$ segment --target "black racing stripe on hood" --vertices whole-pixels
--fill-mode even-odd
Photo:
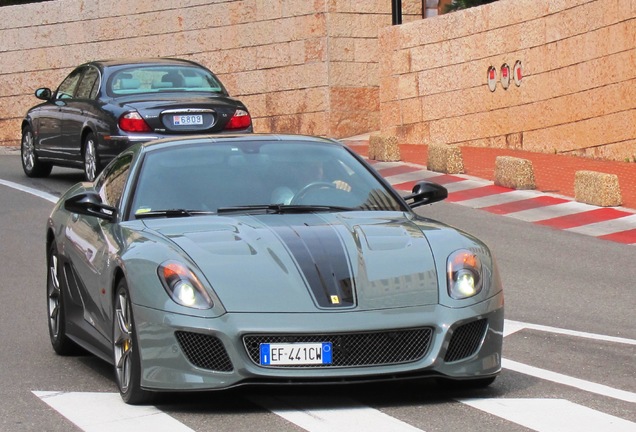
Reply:
[[[315,299],[320,307],[350,307],[354,305],[354,287],[352,274],[348,264],[349,258],[344,246],[335,229],[316,216],[306,214],[302,224],[292,224],[284,223],[282,219],[269,217],[258,219],[269,227],[283,241],[298,264],[307,281]]]

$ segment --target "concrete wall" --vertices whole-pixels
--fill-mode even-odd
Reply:
[[[619,160],[636,160],[636,0],[501,0],[492,4],[380,30],[381,67],[380,104],[382,133],[397,136],[400,142],[498,147],[581,155]],[[522,65],[522,81],[518,88],[513,81],[506,91],[501,84],[501,67],[505,62],[511,69],[518,60]],[[487,71],[490,66],[496,67],[496,91],[491,92],[488,86]]]
[[[93,59],[123,57],[181,57],[198,61],[216,72],[232,94],[245,102],[253,115],[256,132],[291,132],[345,137],[378,129],[379,115],[378,29],[391,25],[391,0],[138,0],[133,2],[117,0],[58,0],[49,2],[0,8],[0,145],[19,145],[20,122],[28,108],[38,102],[32,92],[39,86],[56,87],[74,66]],[[422,18],[421,0],[403,0],[404,23]]]

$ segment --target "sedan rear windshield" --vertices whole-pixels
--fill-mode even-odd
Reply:
[[[147,93],[170,92],[176,91],[225,93],[224,88],[215,76],[205,69],[187,66],[154,66],[139,66],[121,70],[113,74],[108,81],[107,91],[110,96],[129,95]]]

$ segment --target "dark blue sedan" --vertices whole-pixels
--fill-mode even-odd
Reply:
[[[84,169],[86,180],[93,181],[104,166],[118,154],[134,143],[179,135],[221,133],[252,133],[252,122],[247,107],[237,99],[231,98],[221,82],[211,71],[195,62],[177,59],[155,59],[93,61],[79,66],[66,77],[55,91],[45,87],[37,89],[34,95],[45,102],[30,109],[22,122],[21,159],[25,174],[30,177],[44,177],[49,175],[54,165]]]

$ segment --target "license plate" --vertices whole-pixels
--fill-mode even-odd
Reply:
[[[186,125],[203,125],[203,115],[174,115],[173,118],[173,123],[175,126]]]
[[[332,343],[320,342],[318,343],[281,343],[269,344],[265,343],[260,345],[260,361],[261,365],[269,365],[273,366],[280,365],[307,365],[332,364]]]

